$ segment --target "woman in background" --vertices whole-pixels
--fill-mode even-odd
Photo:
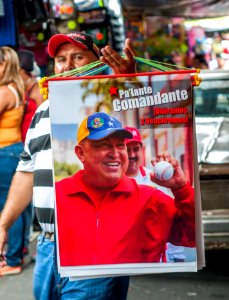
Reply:
[[[20,67],[17,54],[11,47],[0,47],[0,179],[0,212],[3,209],[7,196],[9,188],[19,160],[19,156],[23,149],[23,146],[20,128],[23,116],[24,104],[24,83],[19,73]],[[6,255],[8,265],[0,270],[0,276],[20,273],[22,269],[21,264],[23,245],[23,220],[21,214],[11,228],[8,235],[8,245]]]
[[[40,95],[40,90],[37,77],[40,75],[40,70],[35,60],[34,52],[24,49],[20,49],[17,53],[19,58],[20,68],[20,74],[22,78],[24,83],[25,93],[25,105],[24,109],[23,120],[21,126],[22,141],[25,142],[26,134],[31,122],[33,116],[38,106],[43,102],[43,98],[41,94]],[[32,201],[22,214],[24,222],[24,242],[23,255],[29,254],[29,245],[31,226],[33,222],[38,226],[35,222],[37,217],[34,214],[32,206]]]
[[[25,142],[25,137],[33,116],[37,108],[43,101],[42,95],[40,94],[40,90],[37,78],[36,76],[40,76],[40,71],[37,65],[35,60],[34,53],[28,50],[22,49],[17,52],[18,54],[20,66],[20,74],[23,80],[25,89],[25,108],[23,120],[21,127],[22,137],[22,141]],[[36,75],[33,75],[35,71]]]

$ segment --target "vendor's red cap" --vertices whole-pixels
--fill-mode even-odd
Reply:
[[[93,40],[91,36],[84,33],[78,32],[74,32],[76,33],[70,33],[66,35],[62,34],[57,34],[51,37],[48,44],[48,52],[51,57],[55,56],[58,49],[62,44],[66,43],[70,43],[80,48],[85,49],[92,51],[97,58],[99,58],[99,50],[98,48],[93,41]]]
[[[125,127],[125,130],[127,130],[131,133],[133,137],[130,140],[129,138],[125,139],[125,143],[127,144],[133,142],[139,142],[142,146],[142,139],[140,133],[136,128],[132,127]]]

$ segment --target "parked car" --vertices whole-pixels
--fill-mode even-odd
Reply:
[[[222,71],[201,71],[200,76],[202,79],[200,86],[194,88],[194,101],[195,105],[198,157],[200,180],[203,216],[203,226],[205,245],[205,249],[229,249],[229,71]]]

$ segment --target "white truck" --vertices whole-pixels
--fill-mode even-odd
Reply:
[[[200,86],[194,88],[194,98],[195,106],[198,158],[200,177],[201,196],[202,200],[204,240],[206,249],[229,249],[229,71],[219,71],[201,71],[200,76],[202,79]]]

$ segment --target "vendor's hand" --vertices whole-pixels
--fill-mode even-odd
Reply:
[[[158,180],[155,176],[154,172],[153,171],[150,175],[151,181],[161,186],[163,186],[169,188],[173,190],[178,190],[182,188],[187,182],[187,180],[183,171],[178,161],[167,152],[160,152],[157,157],[153,158],[151,162],[154,167],[158,161],[166,161],[170,163],[173,167],[174,171],[172,178],[168,180],[164,181]]]
[[[5,256],[3,254],[4,247],[7,241],[7,233],[4,229],[0,228],[0,268],[6,266],[7,263],[6,260]]]
[[[125,41],[125,46],[123,50],[127,58],[123,58],[109,46],[105,46],[101,51],[102,55],[100,58],[101,61],[109,66],[110,66],[113,71],[114,74],[129,74],[136,73],[136,63],[134,59],[135,51],[133,47],[129,38],[128,37]]]

